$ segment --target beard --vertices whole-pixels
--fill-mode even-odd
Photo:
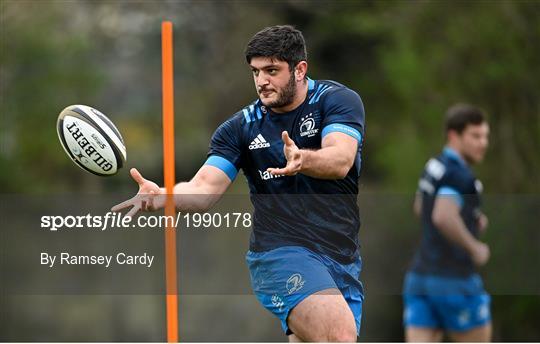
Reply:
[[[463,159],[470,165],[478,164],[479,163],[483,161],[484,157],[484,153],[481,154],[477,154],[463,153]]]
[[[290,78],[287,84],[281,89],[277,91],[277,99],[274,101],[266,102],[261,99],[261,102],[266,106],[270,108],[280,108],[289,105],[293,102],[296,95],[296,84],[294,76],[294,73],[291,73]],[[259,93],[263,92],[259,89]]]

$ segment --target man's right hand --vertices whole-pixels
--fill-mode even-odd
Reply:
[[[131,217],[140,211],[153,211],[165,207],[166,193],[165,188],[160,188],[157,184],[151,181],[147,180],[139,173],[137,169],[133,168],[130,171],[131,176],[139,186],[138,193],[132,198],[112,207],[110,211],[117,212],[127,208],[132,207],[125,215]]]
[[[488,245],[482,242],[478,241],[479,242],[476,242],[473,248],[470,253],[471,255],[471,259],[473,260],[474,264],[478,266],[482,266],[486,264],[488,261],[490,257],[490,250]]]

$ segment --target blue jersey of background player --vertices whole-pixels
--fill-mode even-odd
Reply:
[[[489,258],[489,247],[478,240],[478,236],[487,226],[487,218],[480,210],[481,182],[475,178],[469,166],[482,160],[488,145],[489,128],[482,111],[470,105],[458,104],[448,109],[446,121],[447,145],[440,155],[429,160],[426,165],[420,180],[414,207],[415,212],[421,219],[423,234],[420,247],[415,256],[404,283],[404,320],[407,341],[420,341],[429,342],[440,341],[445,330],[452,340],[470,342],[487,341],[491,338],[490,297],[484,290],[481,279],[476,272],[476,266],[484,265]]]
[[[337,82],[312,80],[307,77],[307,54],[302,33],[290,26],[275,26],[264,29],[253,36],[244,52],[251,69],[259,98],[223,123],[213,135],[207,161],[190,182],[176,184],[174,191],[177,209],[203,211],[210,208],[226,190],[241,169],[247,178],[255,210],[250,249],[246,256],[255,295],[264,306],[281,320],[283,329],[291,341],[356,341],[360,326],[363,292],[359,277],[361,266],[358,241],[359,216],[356,201],[361,160],[360,155],[364,132],[364,111],[360,96]],[[114,212],[131,206],[128,216],[142,210],[153,210],[164,207],[166,190],[143,178],[137,170],[131,169],[131,175],[139,185],[139,193],[133,198],[112,208]]]

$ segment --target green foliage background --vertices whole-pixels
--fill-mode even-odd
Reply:
[[[162,183],[160,23],[165,18],[174,22],[177,179],[188,180],[204,161],[210,136],[220,123],[256,97],[248,69],[243,58],[243,49],[251,35],[265,26],[288,23],[302,29],[308,44],[310,76],[315,79],[332,79],[348,85],[361,95],[366,109],[367,131],[363,160],[362,193],[412,195],[420,171],[427,158],[440,150],[443,144],[442,116],[448,106],[459,101],[476,103],[488,111],[491,128],[491,146],[485,162],[476,169],[487,193],[495,195],[528,194],[537,199],[540,188],[540,45],[540,3],[536,1],[295,1],[258,2],[236,1],[86,1],[2,0],[0,4],[0,189],[3,194],[99,193],[134,192],[135,188],[127,173],[129,167],[137,166],[147,178]],[[124,136],[128,152],[128,166],[115,177],[98,178],[75,167],[65,155],[56,137],[55,123],[58,113],[69,104],[87,104],[100,109],[114,121]],[[540,302],[538,294],[531,296],[498,296],[494,298],[495,340],[539,341],[540,333],[535,321],[540,317]],[[399,297],[377,296],[371,300],[388,306],[366,319],[364,340],[401,341]],[[370,239],[388,239],[389,246],[399,248],[399,240],[418,236],[416,227],[397,233],[380,234],[381,230],[371,227]],[[496,231],[485,239],[496,249],[504,235]],[[246,193],[247,189],[244,179],[239,177],[231,192]],[[539,252],[539,236],[523,236]],[[527,213],[537,230],[539,223],[533,208]],[[112,331],[107,340],[119,340],[122,335]],[[81,340],[68,334],[58,340]],[[503,218],[512,223],[514,212]],[[243,251],[245,243],[238,243],[238,249]],[[268,339],[254,335],[253,340]]]

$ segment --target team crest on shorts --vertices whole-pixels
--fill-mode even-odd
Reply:
[[[280,296],[276,294],[275,294],[271,297],[271,301],[274,307],[275,306],[281,312],[284,305],[284,303]]]
[[[458,318],[458,323],[462,326],[464,326],[469,323],[471,319],[470,320],[470,316],[471,318],[469,310],[463,310],[459,313]]]
[[[302,275],[298,274],[300,273],[296,273],[292,275],[291,275],[287,281],[286,283],[286,287],[289,295],[299,290],[304,286],[305,282],[303,279]]]
[[[490,314],[489,306],[486,304],[482,304],[478,309],[477,313],[477,317],[480,319],[485,319],[489,318],[489,312]]]

